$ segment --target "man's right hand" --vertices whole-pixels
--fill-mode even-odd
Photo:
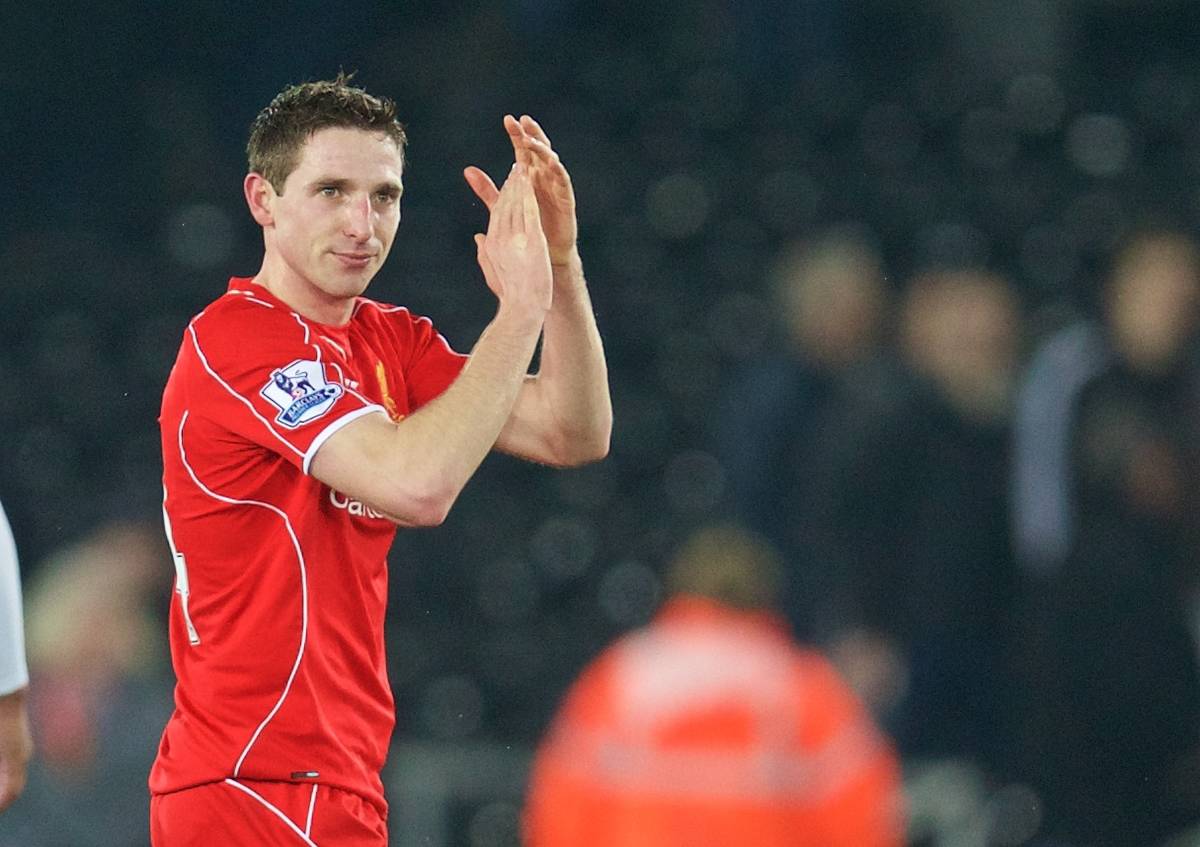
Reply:
[[[499,300],[502,309],[510,308],[541,321],[552,303],[553,281],[546,237],[542,228],[537,201],[526,165],[517,163],[501,189],[498,197],[491,209],[487,234],[475,236],[478,260],[488,284]]]
[[[32,755],[33,745],[26,705],[26,689],[21,689],[0,697],[0,812],[6,810],[22,792],[25,786],[27,765]]]

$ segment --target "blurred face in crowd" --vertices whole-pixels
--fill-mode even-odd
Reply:
[[[1010,284],[1000,276],[978,271],[964,271],[920,277],[911,284],[904,307],[903,330],[906,354],[915,368],[933,380],[961,411],[977,419],[991,418],[1004,414],[1011,393],[1019,343],[1020,314],[1016,296]]]
[[[1195,245],[1185,237],[1166,234],[1147,238],[1135,243],[1124,252],[1117,262],[1108,294],[1108,316],[1115,343],[1124,358],[1138,370],[1149,373],[1160,373],[1170,368],[1195,330],[1200,289],[1200,256]]]
[[[400,197],[402,189],[402,155],[396,143],[384,133],[345,127],[329,127],[314,132],[302,146],[297,162],[278,193],[266,178],[254,172],[246,177],[246,195],[256,220],[263,226],[268,265],[272,268],[271,287],[280,286],[285,300],[301,309],[315,307],[318,319],[327,310],[335,312],[363,292],[388,255],[400,220]]]
[[[868,246],[854,239],[834,236],[824,239],[789,257],[779,271],[780,297],[793,341],[812,359],[830,367],[838,368],[862,359],[873,351],[878,340],[885,311],[887,298],[877,258]]]

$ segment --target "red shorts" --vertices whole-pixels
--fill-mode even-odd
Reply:
[[[210,847],[217,844],[232,847],[374,847],[387,847],[387,822],[375,807],[356,794],[324,785],[227,779],[167,794],[152,795],[150,811],[151,840],[153,847]]]

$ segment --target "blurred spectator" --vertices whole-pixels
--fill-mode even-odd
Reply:
[[[979,270],[950,270],[921,274],[908,285],[902,305],[898,351],[906,368],[885,385],[878,380],[855,383],[818,446],[820,460],[811,469],[807,503],[799,493],[792,501],[797,511],[807,510],[815,555],[837,574],[838,590],[831,595],[844,630],[830,644],[843,672],[885,719],[906,761],[954,758],[974,763],[992,778],[1007,771],[1009,650],[1007,637],[1016,589],[1008,535],[1006,490],[1010,401],[1020,335],[1020,307],[1011,284],[999,275]]]
[[[525,816],[530,847],[651,847],[721,845],[812,845],[816,847],[878,847],[903,843],[898,763],[867,713],[824,656],[793,644],[783,623],[770,613],[780,579],[780,563],[770,546],[733,525],[709,527],[694,534],[678,553],[667,578],[671,596],[650,626],[621,638],[586,669],[571,690],[536,758]]]
[[[1070,439],[1080,392],[1106,364],[1109,351],[1101,328],[1091,319],[1079,317],[1052,331],[1036,345],[1021,377],[1015,404],[1012,467],[1012,526],[1015,554],[1022,568],[1033,576],[1057,570],[1070,548],[1074,529],[1074,506],[1069,477]]]
[[[1200,253],[1190,237],[1158,230],[1137,235],[1117,255],[1103,299],[1108,363],[1080,390],[1069,441],[1068,479],[1074,505],[1070,544],[1058,568],[1045,572],[1034,593],[1033,635],[1028,655],[1033,684],[1030,694],[1029,768],[1045,795],[1050,830],[1071,844],[1112,845],[1151,844],[1200,820],[1200,675],[1189,609],[1197,585],[1196,488],[1200,471],[1200,384],[1193,357],[1200,292]]]
[[[879,257],[866,234],[852,227],[842,227],[793,245],[777,258],[771,281],[775,313],[782,336],[767,355],[753,362],[733,378],[717,418],[716,449],[726,473],[732,508],[740,521],[763,535],[782,552],[789,567],[785,588],[784,609],[798,635],[807,640],[819,638],[826,624],[820,599],[826,592],[823,562],[813,556],[803,519],[806,510],[796,508],[795,499],[807,499],[811,465],[820,458],[812,454],[823,441],[816,436],[827,423],[828,408],[835,405],[845,381],[857,379],[861,371],[878,367],[889,304]]]
[[[30,709],[39,754],[32,767],[26,797],[0,824],[0,845],[28,847],[138,847],[147,843],[148,800],[144,784],[162,722],[171,709],[165,659],[157,633],[162,624],[154,613],[153,599],[166,592],[172,572],[160,527],[122,522],[103,525],[77,543],[64,547],[42,562],[28,592],[28,641],[31,670]]]

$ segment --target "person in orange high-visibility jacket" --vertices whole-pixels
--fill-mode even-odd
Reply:
[[[898,847],[905,842],[899,760],[858,699],[823,655],[795,644],[785,625],[768,610],[777,592],[779,565],[769,546],[736,526],[702,528],[681,548],[669,573],[670,596],[649,626],[625,635],[590,664],[571,688],[535,757],[522,820],[527,847]]]

